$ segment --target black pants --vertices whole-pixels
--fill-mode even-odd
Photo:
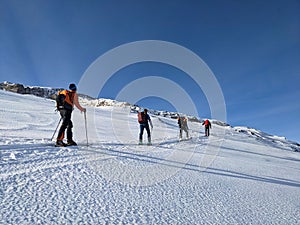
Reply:
[[[62,118],[62,124],[60,128],[58,133],[57,140],[63,140],[64,138],[65,131],[67,128],[67,140],[72,140],[72,136],[73,136],[72,132],[73,124],[71,120],[72,111],[70,110],[60,110],[60,114]]]
[[[144,129],[146,129],[148,137],[148,141],[149,140],[151,139],[151,135],[149,127],[149,124],[140,124],[140,129],[139,140],[142,141],[143,137],[143,133]]]
[[[210,134],[210,130],[209,126],[205,126],[205,136],[209,136]]]

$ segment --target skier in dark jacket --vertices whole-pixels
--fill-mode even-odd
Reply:
[[[139,144],[142,144],[143,142],[143,133],[144,129],[146,129],[148,138],[148,144],[151,145],[151,134],[149,126],[149,124],[150,122],[151,129],[153,129],[153,127],[151,119],[149,115],[147,114],[148,110],[146,109],[143,110],[145,111],[138,113],[138,121],[140,125],[139,142]],[[149,120],[149,123],[148,122]]]
[[[201,124],[205,126],[205,136],[209,136],[210,134],[211,124],[209,120],[207,119]]]
[[[61,95],[65,96],[62,105],[58,106],[58,110],[60,113],[62,119],[62,123],[58,133],[56,144],[56,146],[64,146],[62,147],[69,145],[78,145],[74,141],[72,137],[73,136],[72,131],[73,124],[71,120],[72,110],[73,112],[74,105],[82,112],[86,112],[86,109],[82,107],[79,103],[78,98],[78,96],[76,92],[77,89],[75,84],[70,84],[69,86],[69,90],[64,90],[60,92],[59,93],[60,97]],[[67,130],[67,144],[63,142],[64,137],[66,128]]]

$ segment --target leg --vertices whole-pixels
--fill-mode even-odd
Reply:
[[[58,133],[57,140],[63,141],[62,140],[64,139],[64,135],[66,128],[69,126],[71,114],[70,112],[69,114],[67,110],[60,110],[60,114],[62,118],[62,124],[60,128]]]
[[[184,130],[186,134],[186,138],[189,138],[188,130],[186,126],[184,129]]]
[[[144,128],[145,128],[143,124],[140,124],[140,129],[139,140],[140,144],[143,140],[143,134]]]
[[[151,134],[150,130],[149,125],[147,125],[145,126],[147,133],[148,139],[148,143],[151,143]]]
[[[71,120],[70,121],[67,127],[67,139],[68,141],[72,141],[73,140],[72,137],[73,136],[72,132],[73,124]]]
[[[67,144],[71,146],[72,144],[72,146],[76,146],[78,144],[73,140],[72,136],[73,136],[72,132],[73,124],[71,120],[70,120],[69,124],[67,128]]]

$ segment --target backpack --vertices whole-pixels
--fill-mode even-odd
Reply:
[[[184,117],[179,117],[178,120],[178,124],[180,128],[183,127],[183,128],[187,127],[187,119]]]
[[[211,124],[209,120],[205,120],[203,123],[203,125],[207,126],[208,128],[208,126],[211,127]]]
[[[187,127],[187,119],[184,117],[182,120],[182,126]]]
[[[141,125],[142,124],[147,122],[146,115],[142,112],[138,112],[138,121]]]
[[[73,97],[72,93],[67,90],[62,90],[64,91],[59,91],[57,96],[56,97],[56,104],[57,110],[61,110],[64,109],[69,110],[73,110]]]

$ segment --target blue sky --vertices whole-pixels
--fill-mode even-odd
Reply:
[[[233,126],[244,125],[300,142],[300,2],[295,0],[263,1],[210,0],[204,1],[155,0],[151,1],[138,0],[118,1],[62,1],[30,0],[26,1],[12,0],[0,0],[0,81],[8,81],[22,83],[29,85],[57,87],[67,87],[70,82],[78,83],[82,75],[93,61],[106,52],[120,45],[135,41],[146,40],[161,40],[176,43],[194,52],[211,68],[223,91],[227,112],[227,122]],[[183,87],[197,104],[197,108],[201,117],[211,117],[207,101],[200,88],[183,72],[171,66],[148,62],[129,66],[117,72],[107,83],[100,93],[101,97],[114,98],[123,86],[140,77],[151,75],[158,75],[171,79]],[[171,110],[174,108],[166,100],[155,98],[146,98],[138,102],[146,107]]]

